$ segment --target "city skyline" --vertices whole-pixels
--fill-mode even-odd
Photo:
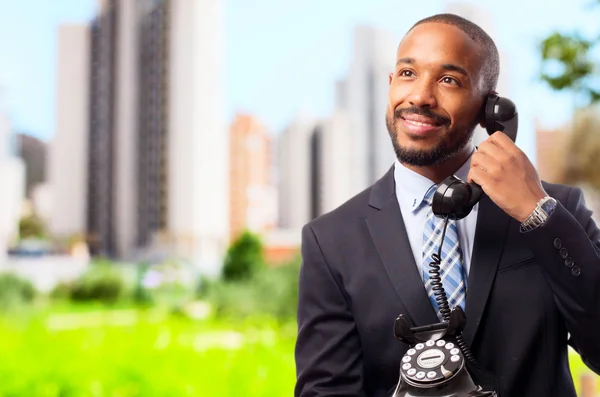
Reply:
[[[303,3],[282,5],[272,0],[259,0],[250,5],[239,0],[229,0],[226,5],[224,18],[226,39],[225,43],[224,70],[225,122],[229,124],[237,111],[253,114],[261,118],[273,133],[280,133],[297,113],[305,112],[316,117],[326,117],[334,109],[335,83],[347,73],[351,55],[352,31],[357,25],[369,25],[388,30],[398,39],[417,18],[442,11],[447,1],[432,1],[416,10],[406,12],[387,0],[374,1],[369,5],[347,5],[340,7],[311,0]],[[0,19],[0,32],[10,37],[23,36],[30,45],[0,44],[0,83],[6,88],[14,129],[47,140],[54,135],[55,81],[56,34],[58,24],[68,22],[87,22],[94,16],[96,0],[62,0],[54,7],[33,0],[3,4],[5,11]],[[554,29],[574,30],[576,26],[585,34],[594,34],[594,26],[585,0],[569,7],[553,7],[539,0],[522,3],[509,4],[483,1],[476,3],[494,13],[497,43],[508,51],[515,72],[512,82],[516,87],[514,96],[524,120],[519,142],[530,155],[534,155],[534,118],[540,118],[545,127],[554,127],[568,120],[572,106],[569,96],[551,92],[535,79],[536,65],[535,44]],[[548,99],[543,103],[528,100],[532,93]],[[11,19],[27,20],[34,23],[15,24]],[[26,11],[31,6],[36,7],[37,13]],[[304,28],[309,22],[312,29]],[[388,11],[397,9],[398,13]]]

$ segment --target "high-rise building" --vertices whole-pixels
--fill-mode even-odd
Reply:
[[[12,154],[11,145],[12,132],[10,123],[8,118],[6,115],[8,108],[6,101],[7,101],[5,89],[1,84],[3,83],[0,81],[0,158],[3,158]]]
[[[351,141],[346,138],[350,127],[350,120],[347,113],[339,109],[333,112],[330,116],[319,121],[315,126],[312,141],[312,157],[311,166],[313,170],[311,187],[312,207],[312,218],[319,216],[334,209],[352,197],[353,180],[354,176],[349,167],[351,159]]]
[[[388,100],[389,85],[388,80],[389,73],[395,69],[395,56],[398,43],[396,38],[389,32],[369,26],[360,26],[355,29],[353,54],[348,74],[346,79],[337,83],[336,91],[336,107],[345,110],[350,118],[350,127],[347,138],[350,142],[351,157],[348,169],[352,175],[352,193],[357,193],[366,188],[382,176],[394,164],[395,156],[387,130],[385,119],[385,112]]]
[[[26,195],[30,198],[36,185],[40,184],[46,181],[47,145],[43,140],[27,134],[20,133],[15,135],[16,155],[22,159],[26,166]]]
[[[114,213],[115,199],[115,170],[118,166],[115,162],[115,90],[119,87],[117,78],[116,63],[117,52],[116,47],[119,38],[117,28],[119,7],[116,0],[108,0],[103,3],[99,16],[92,21],[90,28],[90,44],[88,48],[90,59],[89,85],[90,89],[89,104],[88,147],[88,162],[86,232],[91,254],[112,257],[116,255],[115,219]]]
[[[85,199],[87,205],[85,229],[92,254],[134,259],[145,249],[160,247],[166,254],[188,259],[209,273],[218,271],[228,234],[228,140],[223,121],[221,75],[221,14],[219,1],[193,2],[182,0],[102,0],[100,4],[100,12],[90,25],[89,46],[79,49],[89,57],[88,79],[74,78],[77,84],[89,87],[84,104],[89,102],[89,110],[79,112],[87,121],[84,131],[88,174]],[[68,62],[69,56],[61,56],[61,62]],[[66,88],[59,84],[59,92]]]
[[[54,236],[66,239],[76,235],[83,235],[87,228],[86,214],[88,202],[87,198],[89,161],[88,148],[89,142],[90,84],[91,49],[89,44],[90,38],[90,29],[83,25],[65,25],[58,28],[57,103],[56,131],[49,145],[48,158],[48,181],[50,186],[52,211],[49,218],[49,229]]]
[[[166,205],[167,228],[173,248],[182,255],[189,258],[207,273],[214,273],[220,270],[222,256],[229,237],[228,158],[229,146],[223,106],[222,65],[222,25],[221,0],[211,0],[190,2],[186,0],[169,0],[168,76],[168,137],[166,165],[168,201]]]
[[[350,119],[345,111],[338,109],[333,112],[331,116],[320,119],[296,119],[279,137],[279,223],[280,228],[298,230],[307,222],[334,209],[351,198],[354,185],[354,175],[349,166],[351,162],[351,141],[347,138],[350,127]]]
[[[312,192],[311,185],[311,167],[314,161],[312,157],[314,152],[311,147],[315,126],[315,121],[305,116],[297,116],[278,137],[278,191],[279,209],[278,226],[283,229],[300,230],[303,225],[313,217],[314,211],[311,207],[311,196]]]
[[[242,231],[246,229],[259,233],[263,233],[274,227],[276,212],[276,203],[271,174],[272,169],[271,140],[266,127],[255,116],[244,114],[237,114],[230,127],[230,240],[234,240]]]
[[[2,181],[2,186],[3,192],[0,196],[0,268],[4,267],[7,254],[7,248],[19,238],[19,222],[23,201],[25,197],[25,168],[23,160],[12,153],[10,141],[13,135],[11,124],[3,104],[0,104],[0,181]]]
[[[139,0],[119,0],[112,5],[118,5],[116,25],[117,35],[114,41],[114,48],[117,55],[115,60],[115,78],[117,85],[113,92],[113,156],[115,166],[112,171],[113,195],[112,215],[114,219],[112,223],[114,240],[112,247],[118,256],[126,257],[138,246],[137,235],[137,225],[139,206],[138,172],[139,166],[138,159],[144,152],[137,144],[145,133],[145,129],[140,128],[140,111],[143,105],[139,87],[140,83],[139,70],[141,68],[139,40],[140,29],[138,25],[139,11]]]

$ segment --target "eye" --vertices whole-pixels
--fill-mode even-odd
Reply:
[[[460,84],[458,80],[452,77],[447,76],[442,78],[442,82],[447,84],[451,84],[460,86]]]
[[[399,76],[404,77],[413,77],[414,75],[414,73],[410,70],[404,69],[399,72]]]

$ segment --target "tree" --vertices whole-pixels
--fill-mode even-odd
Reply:
[[[558,91],[569,91],[575,94],[577,103],[583,107],[600,101],[600,84],[592,78],[599,73],[598,66],[592,58],[593,50],[600,45],[600,37],[589,39],[583,38],[579,32],[569,33],[554,32],[540,42],[540,52],[542,64],[542,70],[540,74],[541,80],[548,84],[551,89]],[[600,5],[600,0],[596,0],[594,5]]]
[[[227,252],[223,268],[223,279],[227,281],[240,281],[249,279],[264,267],[263,248],[262,242],[258,236],[248,231],[244,231],[231,245]]]
[[[600,192],[600,105],[600,87],[600,83],[596,77],[600,72],[599,60],[593,59],[593,52],[600,47],[600,35],[595,38],[585,38],[578,32],[568,34],[559,32],[554,32],[540,42],[540,52],[542,67],[540,77],[551,89],[561,92],[569,92],[573,94],[576,106],[566,149],[567,153],[574,153],[574,156],[566,156],[562,183],[586,185]],[[592,5],[597,7],[595,11],[600,8],[600,0],[595,0]]]

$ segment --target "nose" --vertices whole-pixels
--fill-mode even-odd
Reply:
[[[432,82],[427,79],[419,79],[413,85],[412,90],[408,98],[408,102],[413,106],[420,107],[434,108],[437,104],[435,93],[435,82]]]

